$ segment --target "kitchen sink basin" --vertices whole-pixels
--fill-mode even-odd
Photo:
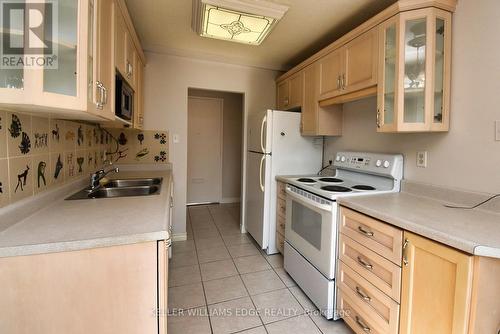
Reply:
[[[146,178],[142,179],[118,179],[110,180],[108,183],[93,190],[86,188],[70,196],[66,200],[95,199],[106,198],[129,197],[134,196],[147,196],[160,194],[161,188],[162,178]]]
[[[156,185],[160,186],[162,182],[162,178],[146,178],[138,179],[140,178],[136,179],[114,179],[103,185],[104,188],[113,188],[132,187],[151,186]]]
[[[87,197],[90,198],[111,198],[118,197],[141,196],[145,196],[157,194],[159,193],[160,187],[156,185],[151,185],[147,186],[124,187],[116,188],[101,188],[95,191],[88,194]]]

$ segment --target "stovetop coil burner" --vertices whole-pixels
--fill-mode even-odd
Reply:
[[[352,187],[352,189],[361,190],[375,190],[377,189],[373,187],[368,185],[356,185]]]
[[[319,181],[330,183],[340,183],[344,181],[342,179],[334,178],[319,178]]]
[[[316,181],[310,178],[300,178],[296,180],[299,182],[306,183],[315,183]]]
[[[323,190],[333,192],[350,192],[353,191],[349,188],[344,187],[340,186],[325,186],[320,188]]]

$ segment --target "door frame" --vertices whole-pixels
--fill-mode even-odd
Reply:
[[[220,154],[218,159],[219,171],[218,176],[219,180],[217,188],[217,202],[221,203],[223,196],[222,192],[223,188],[222,184],[223,174],[223,158],[224,154],[223,150],[224,136],[224,98],[204,97],[192,96],[188,96],[188,130],[187,135],[188,137],[187,154],[189,157],[189,134],[189,99],[206,100],[215,100],[220,101],[221,109],[219,122],[220,126],[219,150]],[[204,202],[190,203],[187,198],[186,204],[187,206],[200,204],[204,204],[215,203],[210,201]],[[187,174],[189,174],[189,162],[187,165]],[[187,184],[186,193],[190,185]],[[189,177],[186,182],[189,183]]]

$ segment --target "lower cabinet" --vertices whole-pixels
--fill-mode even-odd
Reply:
[[[62,334],[114,333],[131,334],[155,333],[167,334],[167,316],[168,255],[169,241],[155,241],[142,243],[76,251],[4,258],[0,258],[0,284],[2,292],[0,300],[0,333],[14,333],[18,334],[39,333]]]
[[[459,251],[417,235],[405,231],[404,239],[402,285],[401,311],[400,334],[417,334],[421,333],[436,334],[443,334],[447,333],[460,334],[468,333],[468,328],[472,283],[472,273],[473,257]]]

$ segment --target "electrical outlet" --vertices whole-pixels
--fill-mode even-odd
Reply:
[[[417,167],[425,168],[427,167],[428,153],[427,151],[418,151],[417,154],[417,159],[416,163]]]
[[[500,120],[496,120],[498,121],[495,121],[495,139],[496,141],[500,141]]]
[[[329,163],[332,164],[334,163],[332,162],[336,159],[332,156],[329,156],[328,159]]]

